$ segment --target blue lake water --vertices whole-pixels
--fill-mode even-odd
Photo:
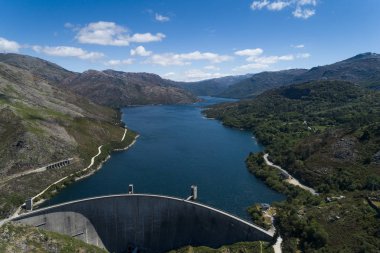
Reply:
[[[123,120],[127,126],[140,134],[136,144],[126,151],[112,153],[111,157],[97,173],[66,188],[53,198],[44,204],[45,206],[88,197],[111,194],[126,193],[130,183],[134,184],[135,193],[144,193],[161,194],[185,198],[190,195],[190,185],[198,185],[198,196],[200,202],[219,208],[244,218],[247,218],[246,208],[257,202],[264,202],[269,203],[284,199],[283,195],[272,190],[259,180],[249,173],[245,165],[245,160],[250,152],[257,152],[263,149],[249,132],[224,127],[219,121],[207,119],[201,114],[203,106],[232,100],[217,98],[203,97],[204,101],[190,105],[173,105],[130,107],[123,109]]]

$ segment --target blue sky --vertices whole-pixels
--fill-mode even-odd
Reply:
[[[291,68],[305,68],[332,63],[365,52],[373,52],[380,53],[380,0],[193,0],[189,1],[169,0],[137,0],[133,1],[69,0],[65,1],[49,0],[20,1],[14,0],[0,0],[1,17],[0,28],[0,52],[15,52],[39,57],[56,63],[70,70],[79,72],[89,69],[112,69],[136,72],[152,72],[170,79],[191,81],[229,75],[233,75]]]

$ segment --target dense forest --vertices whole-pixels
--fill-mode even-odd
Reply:
[[[264,164],[263,153],[249,155],[247,162],[248,169],[273,188],[288,195],[287,201],[275,205],[278,211],[276,217],[277,227],[284,239],[284,252],[293,252],[300,250],[307,252],[377,252],[380,247],[380,225],[378,213],[367,202],[367,196],[379,196],[380,188],[380,92],[368,90],[348,82],[340,81],[315,81],[280,88],[263,93],[255,99],[215,106],[206,110],[207,117],[221,119],[226,126],[248,129],[252,131],[261,143],[265,145],[272,161],[281,166],[302,182],[316,189],[320,193],[317,197],[286,183],[277,170]]]

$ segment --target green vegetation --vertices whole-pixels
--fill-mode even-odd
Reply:
[[[263,242],[240,242],[242,243],[238,243],[231,245],[225,246],[221,246],[223,247],[217,249],[213,249],[208,247],[201,246],[199,247],[195,247],[189,246],[176,250],[169,251],[168,253],[271,253],[273,252],[273,248],[267,243]]]
[[[72,253],[76,252],[85,253],[105,253],[106,251],[95,246],[84,243],[84,242],[69,236],[47,231],[24,225],[9,223],[7,223],[0,228],[0,252],[7,253],[45,253],[51,252]]]
[[[287,200],[281,203],[275,203],[276,211],[276,226],[284,240],[283,246],[285,252],[295,252],[299,250],[306,252],[376,252],[380,247],[380,223],[377,213],[366,201],[367,195],[380,195],[380,162],[379,158],[380,136],[380,92],[363,89],[350,83],[339,81],[318,81],[271,90],[254,99],[231,104],[217,105],[206,111],[207,116],[220,119],[225,125],[252,130],[256,136],[265,146],[271,160],[278,164],[302,181],[316,189],[322,194],[316,196],[285,182],[277,170],[266,165],[262,157],[263,153],[249,155],[246,162],[249,170],[272,188],[287,195]]]

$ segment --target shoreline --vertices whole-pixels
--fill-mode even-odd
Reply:
[[[111,153],[114,152],[123,151],[127,150],[131,147],[136,143],[137,139],[140,135],[136,134],[133,141],[127,146],[123,148],[119,149],[115,149],[111,150],[109,155],[99,163],[97,167],[86,174],[81,176],[75,176],[76,173],[86,172],[93,166],[95,162],[95,158],[102,154],[102,150],[103,145],[98,146],[98,153],[92,157],[89,165],[85,168],[62,178],[54,182],[40,192],[36,195],[32,197],[33,200],[41,196],[48,191],[51,187],[56,185],[71,177],[74,177],[73,180],[75,182],[79,181],[92,175],[96,172],[101,169],[104,163],[111,157]],[[24,203],[16,209],[14,213],[7,218],[0,220],[0,227],[7,222],[12,219],[18,216],[22,210],[22,207],[26,204]],[[40,205],[50,198],[42,198],[33,204],[34,207]],[[128,130],[126,127],[121,142],[125,139],[126,134]]]

